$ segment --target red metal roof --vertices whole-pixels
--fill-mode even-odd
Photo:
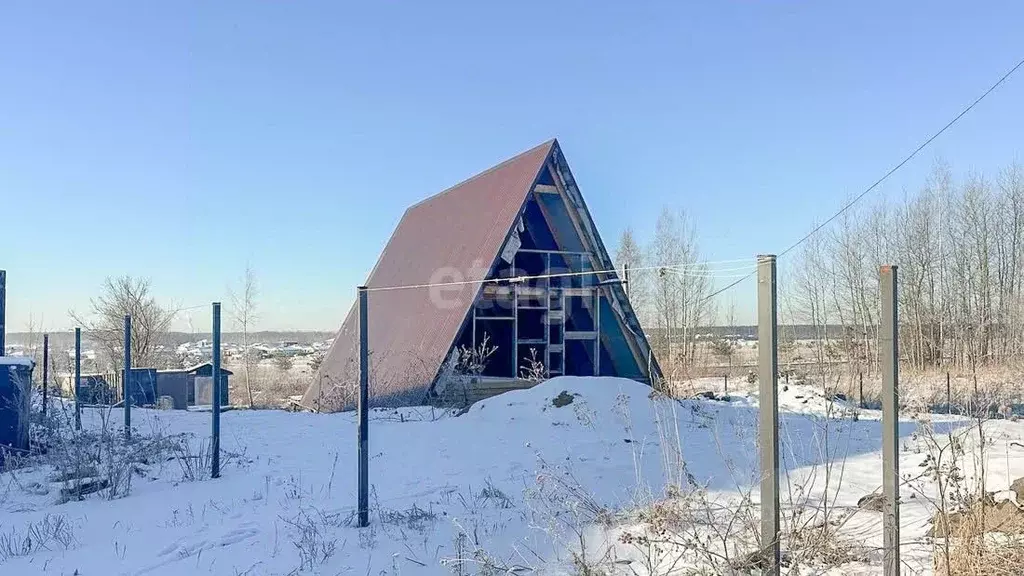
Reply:
[[[370,360],[370,396],[372,405],[405,404],[420,402],[441,366],[474,300],[479,284],[439,288],[376,289],[443,282],[483,279],[497,256],[531,188],[557,141],[549,140],[407,209],[367,280],[368,292],[368,329]],[[350,310],[313,383],[302,400],[305,406],[326,411],[354,403],[354,385],[358,379],[358,326],[357,302]]]

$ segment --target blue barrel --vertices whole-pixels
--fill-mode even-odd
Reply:
[[[3,459],[3,453],[9,451],[23,452],[28,450],[29,446],[30,396],[32,373],[34,366],[33,360],[22,357],[6,357],[0,357],[0,463]]]

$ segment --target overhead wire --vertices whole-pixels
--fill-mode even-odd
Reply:
[[[951,120],[917,147],[907,156],[867,188],[844,205],[839,210],[800,239],[781,252],[778,256],[783,256],[804,242],[844,213],[920,153],[924,149],[967,114],[983,100],[1006,81],[1011,75],[1024,65],[1024,57],[1007,72]]]
[[[925,148],[955,124],[1002,84],[1015,72],[1024,65],[1023,58],[980,96],[878,179],[827,219],[780,253],[780,257],[790,252],[844,213],[920,153]],[[707,296],[706,301],[736,286],[756,273],[756,265],[721,268],[713,268],[713,264],[726,264],[750,262],[750,257],[724,260],[631,268],[629,272],[636,272],[657,270],[661,273],[669,272],[680,276],[704,278],[737,278],[736,280]],[[381,292],[402,290],[493,284],[517,284],[530,280],[552,279],[611,274],[619,274],[620,270],[614,269],[582,271],[532,275],[524,275],[501,278],[477,279],[372,287],[364,288],[368,292]],[[750,270],[745,273],[730,274],[744,270]]]
[[[368,292],[382,292],[400,290],[492,284],[518,284],[531,280],[566,278],[596,275],[621,274],[621,270],[612,268],[608,269],[566,272],[532,275],[523,275],[500,278],[490,278],[414,284],[373,287],[364,288]],[[630,268],[630,272],[650,271],[655,270],[672,272],[682,276],[705,277],[733,277],[727,274],[716,275],[714,269],[706,268],[697,273],[689,273],[690,268],[682,268],[690,264],[676,264],[672,265],[651,266]],[[723,260],[717,262],[724,263],[748,261],[752,259],[745,259]],[[732,270],[747,269],[748,267],[718,270],[722,272],[728,272]]]
[[[891,176],[914,158],[923,150],[955,124],[1004,83],[1011,76],[1024,65],[1024,57],[978,97],[942,127],[919,145],[910,153],[864,190],[844,205],[836,212],[801,238],[779,253],[778,258],[786,255],[836,219],[875,189]],[[755,270],[709,295],[705,300],[709,300],[736,286],[756,273],[756,268]]]
[[[668,265],[661,267],[668,271],[679,272],[692,272],[700,274],[710,273],[714,274],[721,273],[732,273],[749,270],[756,267],[756,262],[748,265],[735,267],[723,268],[715,268],[707,266],[685,267],[681,267],[673,265]]]

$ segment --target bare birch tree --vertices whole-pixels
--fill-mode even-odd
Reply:
[[[1020,362],[1024,353],[1024,171],[1016,164],[1001,172],[995,183],[976,173],[956,182],[948,166],[939,161],[919,192],[907,193],[900,202],[884,201],[873,207],[850,210],[828,233],[812,237],[802,248],[794,275],[792,300],[800,318],[814,326],[823,345],[830,346],[826,326],[838,324],[844,330],[837,349],[852,369],[859,363],[869,368],[876,362],[878,311],[877,277],[879,264],[892,263],[900,265],[900,346],[909,365],[919,370],[946,365],[973,370],[976,366]]]
[[[615,256],[615,265],[617,269],[622,270],[626,267],[634,271],[629,275],[629,282],[626,288],[630,303],[637,315],[642,326],[648,327],[650,312],[650,297],[649,274],[642,273],[639,269],[645,265],[643,250],[635,238],[631,228],[627,228],[621,234]]]
[[[695,229],[683,212],[674,212],[665,207],[658,219],[653,240],[648,250],[648,264],[659,267],[657,274],[653,279],[652,303],[655,319],[652,323],[659,331],[658,345],[659,353],[664,366],[671,366],[677,362],[684,370],[696,362],[698,328],[714,321],[713,303],[708,298],[712,289],[712,279],[707,266],[700,253],[696,238]]]
[[[239,289],[231,291],[231,295],[233,315],[236,324],[241,331],[243,348],[242,355],[243,373],[248,399],[248,405],[250,409],[254,407],[254,397],[252,383],[252,373],[259,358],[250,350],[249,331],[258,318],[257,304],[258,288],[255,274],[251,266],[247,264]]]

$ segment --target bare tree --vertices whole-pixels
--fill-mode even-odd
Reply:
[[[90,313],[86,315],[71,311],[70,315],[73,320],[84,328],[90,340],[96,342],[107,355],[115,370],[121,370],[123,366],[123,319],[126,314],[132,317],[131,351],[134,364],[141,366],[156,366],[159,361],[158,348],[163,342],[176,312],[161,306],[152,295],[150,279],[127,276],[106,277],[99,296],[90,300]]]
[[[892,262],[900,266],[901,284],[899,293],[901,350],[908,366],[918,370],[957,368],[975,374],[977,369],[990,365],[1017,367],[1024,358],[1024,170],[1016,164],[1001,172],[994,182],[978,174],[969,174],[958,182],[947,165],[939,161],[919,191],[906,193],[901,201],[880,201],[876,206],[849,211],[826,233],[811,238],[802,246],[791,286],[795,314],[816,328],[819,358],[823,348],[849,366],[850,376],[862,369],[871,370],[876,362],[878,311],[877,275],[879,265]],[[828,331],[838,324],[841,331]]]
[[[243,346],[242,358],[243,366],[243,375],[248,396],[249,408],[254,408],[254,398],[252,384],[252,372],[258,359],[250,348],[250,344],[248,336],[250,328],[258,318],[257,307],[258,288],[255,275],[251,265],[247,264],[239,291],[231,290],[231,297],[234,320],[242,332]]]
[[[710,271],[700,254],[694,229],[684,212],[673,212],[665,207],[657,220],[653,242],[649,248],[648,262],[652,265],[661,267],[653,281],[653,307],[656,317],[652,325],[659,328],[662,336],[658,339],[661,359],[664,366],[670,366],[677,361],[685,368],[695,363],[697,348],[697,329],[713,320],[714,314],[712,303],[709,296],[713,286]]]
[[[641,273],[638,269],[643,267],[645,262],[643,250],[635,238],[632,228],[626,228],[621,234],[615,256],[615,266],[621,270],[625,267],[635,271],[631,273],[626,289],[630,303],[637,315],[642,326],[648,326],[650,319],[650,298],[649,275]]]

